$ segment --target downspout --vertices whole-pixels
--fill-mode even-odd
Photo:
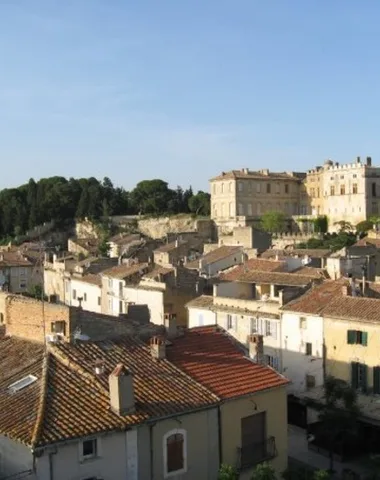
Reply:
[[[219,465],[221,465],[223,464],[223,460],[222,437],[221,415],[221,407],[222,406],[218,405],[218,412],[217,410],[218,418],[218,445],[219,461]]]
[[[54,480],[53,462],[53,457],[54,453],[52,452],[48,454],[49,462],[49,478],[50,480]]]
[[[150,472],[150,479],[153,480],[154,480],[154,464],[153,466],[154,460],[153,439],[153,431],[154,425],[150,425],[149,429],[150,443],[150,468],[149,466]]]

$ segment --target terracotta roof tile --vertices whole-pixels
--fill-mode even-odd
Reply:
[[[247,358],[245,354],[237,345],[231,337],[218,327],[212,326],[210,327],[201,327],[188,330],[185,335],[174,340],[172,346],[168,347],[167,352],[168,359],[201,384],[205,386],[222,399],[228,399],[251,394],[271,388],[288,385],[289,381],[269,367],[257,364]]]
[[[185,241],[179,241],[177,245],[177,243],[175,240],[174,242],[168,243],[154,250],[154,252],[161,253],[166,253],[175,250],[175,249],[185,245],[189,243]]]
[[[186,304],[186,307],[196,308],[207,309],[211,309],[211,308],[214,304],[213,300],[213,296],[209,295],[204,295],[197,297]]]
[[[269,260],[257,258],[247,260],[244,264],[234,267],[228,271],[220,274],[219,279],[227,281],[236,281],[243,274],[247,271],[274,272],[285,272],[287,267],[286,262],[280,261]]]
[[[380,238],[372,238],[367,236],[357,241],[353,246],[373,246],[377,248],[380,248]]]
[[[218,403],[219,398],[167,360],[156,361],[151,355],[149,346],[131,337],[125,337],[114,341],[92,342],[80,342],[75,345],[63,343],[50,346],[44,363],[41,350],[31,364],[31,354],[17,372],[5,373],[0,382],[0,433],[27,445],[36,447],[102,432],[125,428],[144,422],[149,419],[181,414],[196,409],[209,407]],[[133,414],[119,416],[109,408],[108,376],[120,362],[130,370],[133,377],[134,394],[136,410]],[[22,378],[31,373],[37,377],[37,381],[14,394],[9,394],[8,385]],[[8,350],[15,362],[25,347],[25,343],[14,339],[2,339],[0,343],[0,351],[5,342],[12,342],[12,348]],[[94,370],[95,363],[100,358],[104,363],[105,371],[103,375],[95,375]],[[3,365],[9,364],[9,360],[5,359],[0,364],[0,371],[4,372]]]
[[[205,265],[214,263],[227,257],[231,255],[238,254],[244,251],[241,246],[231,246],[223,245],[203,255],[197,259],[186,264],[186,268],[199,268],[199,262],[202,261]]]
[[[167,267],[163,267],[158,265],[156,265],[152,271],[146,273],[143,278],[152,279],[158,279],[160,275],[166,276],[167,275],[174,272],[174,268]]]
[[[269,171],[267,175],[261,171],[250,171],[249,169],[247,173],[241,170],[233,170],[228,172],[224,172],[220,175],[217,176],[210,179],[210,181],[220,180],[237,179],[250,179],[273,180],[277,179],[281,180],[298,181],[306,177],[306,174],[302,172],[290,172],[292,173],[284,172],[271,172]]]
[[[282,307],[282,311],[290,311],[313,315],[321,315],[325,307],[337,296],[342,296],[342,285],[348,285],[348,279],[343,278],[336,281],[328,280],[317,286],[309,290],[302,296],[288,303]]]
[[[340,295],[333,299],[323,310],[323,315],[325,316],[343,319],[359,321],[365,321],[377,323],[380,323],[380,300],[376,298],[358,297],[346,296]]]
[[[274,258],[277,256],[280,258],[284,258],[294,256],[305,256],[307,255],[313,258],[324,258],[330,256],[332,252],[327,249],[294,249],[288,248],[290,249],[269,249],[261,254],[261,258]]]
[[[243,282],[247,283],[268,284],[272,284],[282,286],[306,286],[311,283],[312,279],[308,276],[295,274],[296,273],[278,272],[266,272],[258,271],[250,270],[252,271],[243,272],[235,277],[235,275],[233,281]],[[222,273],[219,277],[222,281],[230,281],[225,277]]]
[[[77,281],[94,285],[100,286],[102,285],[102,281],[100,275],[90,274],[85,274],[87,275],[79,276],[73,276],[72,279]]]
[[[301,267],[298,269],[293,271],[292,273],[296,273],[296,274],[308,276],[311,278],[322,278],[326,279],[330,278],[326,269],[304,266],[305,267]]]
[[[149,263],[139,263],[132,265],[119,265],[105,270],[101,272],[101,275],[113,278],[120,279],[126,279],[140,273],[141,277],[148,272],[149,268]]]
[[[0,254],[0,268],[19,267],[32,267],[33,263],[25,256],[20,253],[22,252],[14,251],[2,251]]]
[[[137,243],[141,241],[141,236],[138,234],[124,234],[120,233],[110,238],[108,242],[110,243],[114,243],[118,245],[125,245],[131,243]]]

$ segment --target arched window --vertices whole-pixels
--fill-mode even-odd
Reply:
[[[186,431],[181,429],[176,429],[167,433],[163,438],[164,458],[164,471],[165,477],[168,477],[182,473],[187,472],[187,444]]]

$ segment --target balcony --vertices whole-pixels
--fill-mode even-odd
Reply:
[[[258,464],[265,461],[271,460],[277,456],[277,452],[275,440],[273,436],[263,441],[250,444],[244,446],[238,449],[238,466],[239,470],[244,470],[253,467]]]

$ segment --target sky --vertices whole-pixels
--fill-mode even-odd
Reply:
[[[328,157],[343,163],[368,154],[380,166],[379,125],[380,99],[380,43],[379,36],[380,4],[378,0],[10,0],[0,1],[0,188],[16,186],[34,178],[56,175],[71,177],[108,176],[117,185],[130,189],[143,179],[162,178],[172,187],[192,185],[194,189],[208,189],[208,179],[224,171],[246,167],[253,169],[268,168],[273,171],[306,170],[320,164]]]

